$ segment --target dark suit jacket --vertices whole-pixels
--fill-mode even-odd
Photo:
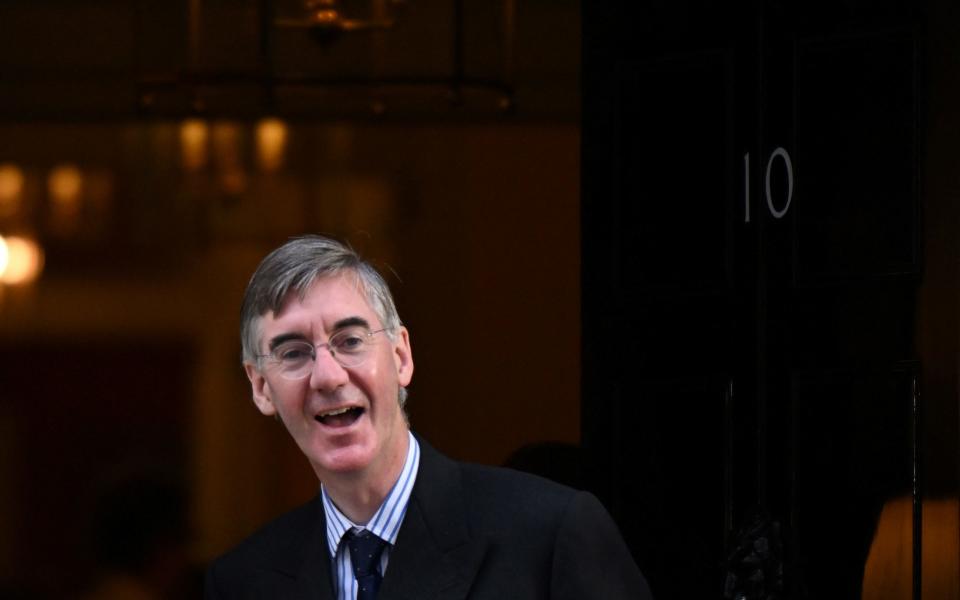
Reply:
[[[511,470],[458,463],[448,459],[421,440],[420,469],[377,600],[533,600],[650,600],[648,586],[632,559],[613,521],[594,496]],[[330,559],[325,537],[325,518],[320,498],[278,518],[215,562],[207,572],[206,595],[207,600],[260,599],[333,600]]]

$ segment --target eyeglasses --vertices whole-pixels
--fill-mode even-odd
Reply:
[[[373,344],[372,338],[375,334],[387,331],[386,328],[373,331],[369,331],[361,327],[348,327],[333,334],[326,343],[313,344],[305,340],[290,340],[282,342],[272,349],[269,354],[257,355],[258,358],[266,358],[279,367],[279,373],[283,378],[292,380],[304,378],[313,370],[316,359],[317,348],[326,347],[334,360],[344,368],[356,367],[362,364],[367,357]]]

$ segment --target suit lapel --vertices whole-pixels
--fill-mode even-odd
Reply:
[[[329,553],[326,541],[326,526],[322,503],[318,497],[311,505],[306,518],[296,526],[298,530],[291,538],[290,543],[270,550],[267,556],[265,577],[261,580],[263,584],[263,598],[283,598],[293,600],[333,600]]]
[[[292,599],[315,600],[333,600],[333,586],[331,574],[331,560],[326,540],[325,519],[321,508],[319,535],[313,535],[304,554],[304,558],[297,578]]]
[[[440,454],[418,438],[421,449],[421,462],[413,491],[377,600],[431,600],[441,597],[445,600],[459,600],[466,597],[486,550],[483,540],[470,538],[463,498],[460,469],[456,463]]]

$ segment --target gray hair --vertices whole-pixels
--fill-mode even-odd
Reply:
[[[241,339],[244,362],[258,362],[258,351],[260,340],[259,321],[268,312],[278,312],[291,292],[296,292],[302,300],[315,280],[350,272],[356,275],[358,285],[391,340],[395,341],[401,323],[389,288],[382,276],[350,247],[333,239],[317,235],[309,235],[291,239],[264,258],[250,279],[244,295],[241,311]],[[406,400],[406,389],[400,388],[399,400],[402,407]]]

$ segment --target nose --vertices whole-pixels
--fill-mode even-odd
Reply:
[[[335,360],[327,344],[321,344],[316,347],[315,357],[310,377],[310,384],[311,388],[327,392],[331,392],[344,385],[349,381],[349,375],[345,368]]]

